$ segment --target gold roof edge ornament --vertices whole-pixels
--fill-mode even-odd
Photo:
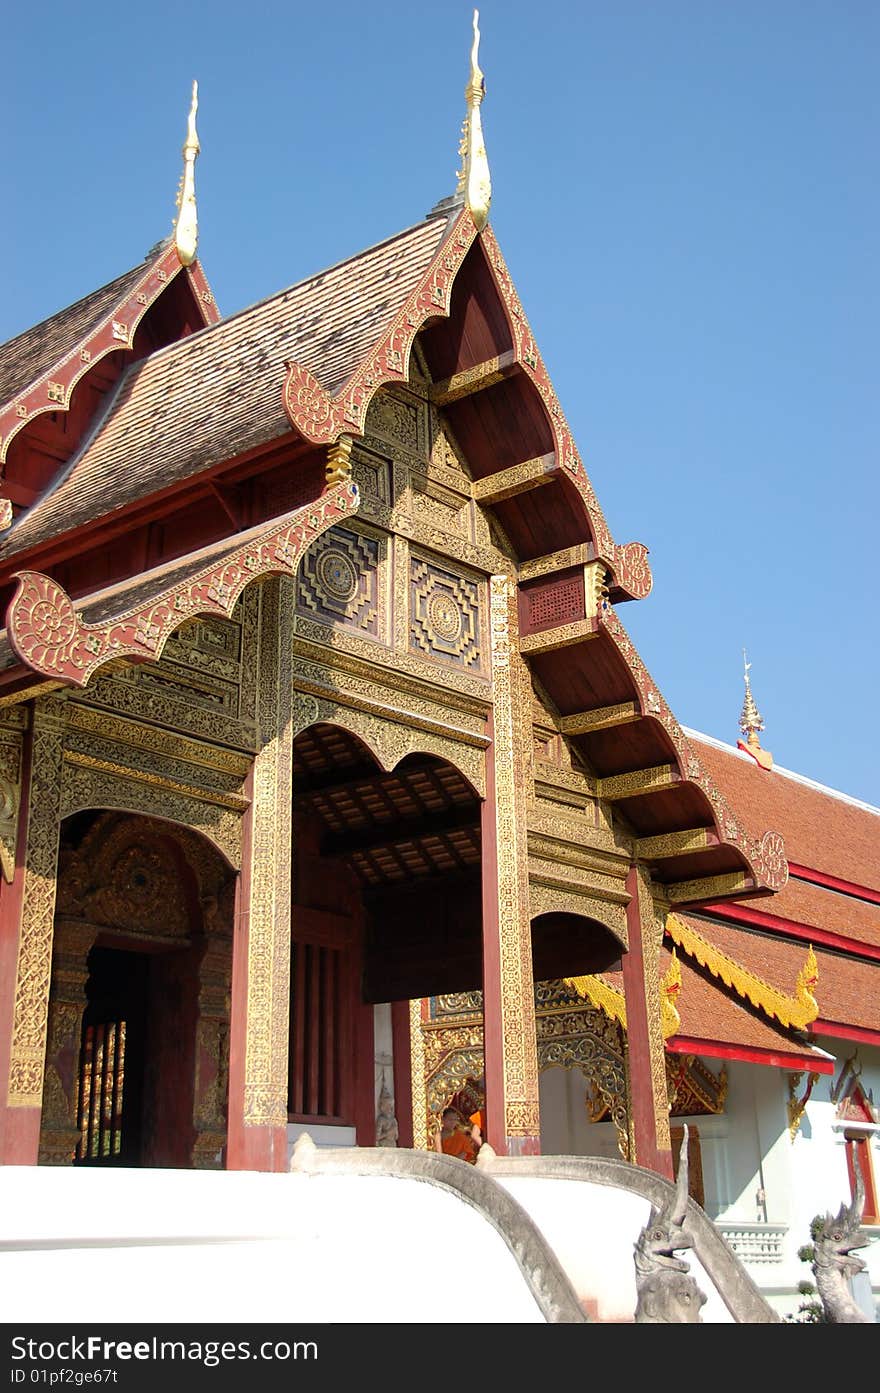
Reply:
[[[463,160],[456,190],[456,197],[463,195],[465,204],[479,232],[487,225],[491,198],[491,179],[483,135],[480,108],[485,92],[485,78],[478,61],[480,35],[479,24],[479,10],[473,11],[473,35],[470,78],[465,89],[467,110],[462,129],[462,138],[459,152]]]
[[[737,740],[738,748],[751,755],[761,769],[769,771],[773,764],[773,755],[760,746],[759,732],[764,729],[764,721],[756,705],[751,689],[749,671],[752,664],[747,661],[745,647],[743,651],[745,692],[739,723],[745,741]]]
[[[819,977],[818,963],[811,943],[796,980],[794,996],[790,996],[749,970],[718,948],[675,914],[667,915],[666,931],[676,945],[728,987],[786,1028],[803,1030],[819,1016],[819,1008],[815,993]]]
[[[595,1008],[602,1011],[609,1019],[618,1023],[624,1031],[628,1030],[625,994],[599,974],[591,974],[563,978],[564,984]],[[681,1021],[676,1004],[682,983],[680,965],[673,949],[671,964],[661,982],[661,995],[660,999],[662,1031],[664,1041],[679,1032]]]
[[[198,106],[198,83],[194,80],[192,86],[192,98],[188,121],[186,138],[182,148],[184,167],[178,189],[176,204],[178,210],[174,225],[175,245],[181,264],[188,267],[195,259],[198,239],[198,227],[194,175],[194,166],[196,158],[201,151],[196,128],[196,114]]]

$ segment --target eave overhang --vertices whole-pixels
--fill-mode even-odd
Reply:
[[[773,1067],[791,1071],[833,1075],[837,1061],[821,1051],[810,1049],[801,1052],[783,1053],[768,1049],[733,1044],[694,1037],[676,1036],[666,1041],[667,1052],[686,1055],[690,1054]]]
[[[125,582],[72,601],[54,579],[35,572],[19,572],[17,590],[8,612],[6,638],[23,668],[59,686],[84,687],[99,669],[119,660],[154,661],[160,657],[169,636],[186,621],[201,616],[228,617],[246,585],[272,574],[294,574],[300,557],[319,535],[357,509],[358,487],[349,480],[328,488],[317,498],[291,512]],[[13,687],[22,674],[11,669],[4,673],[5,684]],[[16,700],[29,693],[18,690]]]

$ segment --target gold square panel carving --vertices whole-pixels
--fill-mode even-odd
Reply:
[[[409,644],[411,651],[448,662],[461,669],[479,671],[483,665],[482,634],[483,584],[413,554],[410,563],[410,611]]]

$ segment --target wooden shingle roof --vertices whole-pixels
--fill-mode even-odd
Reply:
[[[445,217],[433,217],[358,255],[159,351],[128,369],[102,420],[59,480],[11,529],[0,551],[0,559],[18,555],[48,539],[73,531],[292,431],[281,400],[287,360],[305,364],[328,392],[340,389],[379,338],[433,258],[449,227]]]

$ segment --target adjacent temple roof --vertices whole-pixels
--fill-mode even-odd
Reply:
[[[73,532],[267,443],[293,433],[280,393],[287,361],[294,360],[307,366],[325,390],[332,393],[347,381],[396,314],[433,257],[448,228],[445,217],[434,217],[155,353],[127,369],[103,418],[47,492],[14,524],[0,548],[0,563],[68,532]],[[102,305],[114,298],[99,292]],[[64,322],[72,310],[55,317]]]

